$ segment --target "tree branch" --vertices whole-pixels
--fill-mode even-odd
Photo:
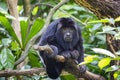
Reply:
[[[31,76],[36,74],[37,75],[41,74],[45,74],[45,69],[43,68],[31,68],[33,69],[21,70],[8,70],[0,71],[0,77],[6,77],[15,76],[19,76],[23,75],[26,76],[30,75]],[[106,80],[102,77],[94,74],[91,74],[89,71],[85,71],[87,72],[82,76],[80,77],[86,76],[85,80]],[[64,74],[65,73],[66,75],[66,72],[64,70],[62,74]],[[69,73],[67,73],[67,74],[68,74]],[[95,77],[95,78],[94,79],[94,77]]]
[[[71,73],[77,77],[80,78],[84,78],[86,80],[105,80],[105,78],[99,75],[97,75],[88,71],[87,71],[83,74],[79,73],[81,72],[78,66],[73,59],[69,58],[71,59],[68,59],[66,60],[65,69],[67,72]],[[53,51],[50,47],[49,45],[42,46],[34,45],[33,48],[37,50],[43,51],[47,51],[49,53],[47,54],[52,54],[53,52]],[[65,62],[65,57],[60,55],[58,55],[54,58],[58,61],[61,62]],[[72,68],[72,69],[71,70],[71,68]]]
[[[73,59],[68,59],[66,60],[65,69],[64,70],[68,72],[73,74],[74,75],[79,78],[83,78],[86,80],[105,80],[105,78],[99,75],[94,74],[88,71],[84,72],[86,73],[81,74],[79,68],[76,63]],[[3,77],[16,76],[24,75],[25,76],[37,74],[38,76],[40,73],[44,73],[45,71],[45,69],[41,68],[32,68],[34,69],[21,70],[23,71],[19,70],[10,70],[0,71],[0,77]],[[51,48],[47,45],[43,46],[40,46],[34,45],[33,48],[39,50],[43,50],[41,51],[45,50],[46,51],[53,52]],[[59,55],[57,55],[55,59],[61,62],[64,62],[65,61],[65,58]],[[49,53],[51,54],[53,53]],[[80,80],[82,79],[78,79]],[[64,61],[63,60],[64,58]]]
[[[57,4],[54,8],[52,8],[48,15],[47,20],[46,18],[46,22],[44,26],[41,31],[32,38],[28,43],[26,47],[24,52],[22,54],[24,55],[20,55],[22,56],[15,62],[15,65],[17,65],[23,61],[27,56],[28,55],[28,51],[31,47],[33,43],[33,41],[35,41],[45,30],[48,26],[53,15],[56,11],[58,9],[63,5],[69,1],[70,0],[62,0],[59,4],[58,2],[58,6]]]
[[[30,0],[23,0],[23,2],[24,6],[23,4],[24,10],[24,15],[29,17],[30,16],[30,12],[31,8]]]
[[[43,68],[31,68],[33,69],[21,70],[10,70],[0,71],[0,77],[4,77],[17,76],[24,75],[25,76],[37,74],[38,76],[40,73],[44,73],[45,71],[45,69]]]

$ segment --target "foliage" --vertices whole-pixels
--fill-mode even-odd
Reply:
[[[120,60],[120,57],[117,56],[120,55],[120,51],[116,52],[115,56],[114,54],[107,50],[106,49],[106,33],[114,35],[115,40],[116,39],[120,39],[120,29],[119,27],[117,28],[110,26],[103,25],[102,23],[106,23],[113,24],[114,26],[115,21],[119,21],[119,17],[114,20],[115,19],[103,19],[99,20],[94,14],[86,9],[75,4],[71,1],[63,6],[58,10],[56,12],[53,17],[53,20],[60,17],[70,17],[72,18],[81,26],[83,39],[84,41],[85,57],[85,61],[82,63],[80,64],[86,64],[89,70],[95,73],[98,73],[109,79],[109,77],[108,76],[111,71],[115,71],[114,76],[117,79],[115,80],[119,80],[120,78],[120,73],[118,70],[120,67],[120,66],[116,65],[110,66],[110,61],[113,60]],[[39,6],[34,7],[31,13],[31,20],[34,21],[30,25],[28,20],[25,20],[25,17],[23,17],[24,19],[20,21],[21,31],[22,41],[22,45],[20,42],[13,29],[11,22],[11,21],[15,18],[10,15],[9,15],[7,6],[5,2],[0,0],[0,70],[9,69],[15,69],[16,67],[14,64],[17,59],[21,56],[21,54],[24,50],[30,39],[38,33],[42,28],[44,24],[44,20],[46,17],[50,9],[60,1],[61,0],[47,0],[39,2],[38,1],[40,0],[31,0],[31,4],[33,5],[37,3],[44,3]],[[30,48],[28,58],[28,62],[26,65],[22,66],[26,69],[33,67],[43,67],[43,65],[39,59],[38,53],[35,50],[31,49]],[[31,77],[23,76],[23,79],[33,80],[41,80],[46,79],[45,77],[36,75]],[[19,0],[18,7],[20,16],[23,16],[23,5],[22,0]],[[62,75],[61,78],[63,80],[75,80],[75,77],[70,75]],[[17,80],[16,77],[12,77],[12,80]],[[4,80],[5,79],[1,78],[0,79]],[[96,53],[100,53],[101,54],[96,54]]]

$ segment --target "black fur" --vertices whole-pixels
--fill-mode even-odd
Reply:
[[[64,68],[65,62],[59,62],[54,59],[55,56],[58,55],[63,55],[67,60],[67,58],[71,58],[76,59],[78,63],[83,62],[84,60],[83,44],[83,40],[82,40],[80,27],[71,19],[69,18],[62,18],[58,19],[54,21],[49,25],[47,29],[42,36],[39,43],[40,46],[43,46],[47,44],[50,45],[50,46],[53,50],[54,51],[52,55],[48,54],[44,51],[40,51],[40,54],[42,57],[46,66],[46,70],[49,77],[55,79],[59,76],[63,68]],[[71,28],[75,30],[73,34],[72,33],[73,37],[73,38],[71,42],[66,42],[63,38],[64,34],[61,31],[61,30],[63,27],[66,28]]]

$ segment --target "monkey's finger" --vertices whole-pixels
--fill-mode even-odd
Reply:
[[[32,47],[36,50],[38,50],[39,46],[37,45],[33,45]]]
[[[65,57],[63,56],[57,55],[56,58],[57,61],[61,62],[65,62]]]

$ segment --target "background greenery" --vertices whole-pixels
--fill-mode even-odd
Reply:
[[[98,20],[98,19],[93,13],[86,9],[77,5],[71,1],[63,6],[58,10],[57,10],[52,19],[53,20],[54,20],[61,17],[70,17],[74,19],[79,26],[80,24],[80,26],[82,30],[82,34],[84,42],[85,57],[85,61],[84,64],[86,64],[89,71],[93,72],[97,74],[103,75],[105,77],[109,80],[109,74],[111,71],[115,71],[114,78],[115,76],[116,80],[120,80],[120,72],[118,71],[117,71],[120,67],[120,66],[115,66],[117,65],[110,66],[110,61],[113,60],[120,60],[120,57],[118,57],[106,50],[106,33],[112,34],[114,35],[116,39],[120,39],[120,28],[114,28],[110,26],[101,23],[106,23],[115,24],[113,23],[117,20],[111,19],[106,19]],[[12,16],[9,15],[9,13],[7,5],[4,1],[5,0],[0,0],[0,70],[11,69],[16,69],[15,62],[21,56],[22,50],[23,52],[25,48],[28,43],[29,40],[41,30],[45,22],[45,20],[51,8],[57,4],[58,4],[59,0],[45,0],[41,1],[41,5],[39,6],[34,7],[31,13],[31,22],[32,20],[31,26],[28,22],[27,17],[23,15],[23,4],[22,0],[19,0],[18,7],[20,18],[20,22],[22,39],[22,43],[21,45],[13,29],[11,24]],[[38,52],[31,48],[29,51],[27,63],[20,68],[23,69],[29,69],[35,67],[43,67],[43,65],[40,59],[39,60]],[[11,77],[8,79],[15,80],[19,80],[19,78],[22,78],[24,80],[42,80],[47,78],[47,76],[45,75],[40,75],[42,76],[36,75],[34,76],[27,76],[15,77]],[[75,77],[71,75],[61,75],[61,80],[75,80]],[[31,0],[31,5],[35,5],[35,4],[39,3],[39,0]],[[6,78],[2,77],[0,80],[4,80]],[[119,51],[115,54],[120,55]],[[35,42],[37,43],[39,40],[39,39]],[[28,29],[29,27],[29,31]]]

